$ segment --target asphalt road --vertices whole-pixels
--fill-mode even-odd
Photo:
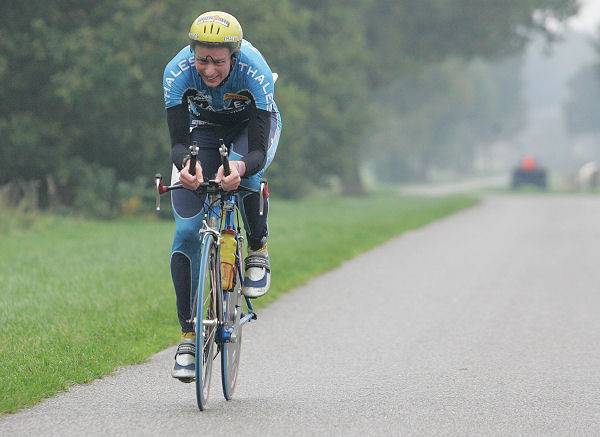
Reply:
[[[89,385],[76,387],[31,409],[0,418],[0,435],[76,436],[83,435],[262,435],[266,436],[381,435],[600,435],[600,197],[526,196],[487,196],[481,205],[400,237],[287,294],[260,314],[260,319],[246,330],[238,390],[234,400],[226,402],[221,395],[219,374],[215,372],[209,410],[201,413],[195,408],[194,387],[169,378],[174,349],[158,353],[145,365],[129,367]]]

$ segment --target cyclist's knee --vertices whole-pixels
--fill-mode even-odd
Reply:
[[[184,241],[199,240],[199,231],[198,227],[194,221],[188,220],[183,221],[179,221],[176,225],[176,237]]]
[[[194,220],[176,220],[176,227],[174,240],[173,245],[173,251],[181,250],[187,247],[192,248],[200,243],[199,236],[199,230],[198,223]]]
[[[201,213],[203,206],[203,202],[199,200],[197,196],[192,192],[188,190],[176,190],[171,193],[172,199],[173,213],[175,218],[192,219],[196,216]]]
[[[256,190],[260,189],[260,185],[262,176],[264,173],[264,168],[257,173],[251,176],[242,178],[240,185],[244,187]]]

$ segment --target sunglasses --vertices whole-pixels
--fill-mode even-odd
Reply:
[[[209,55],[208,56],[202,57],[194,56],[195,60],[201,63],[202,64],[212,63],[216,65],[221,65],[225,63],[227,59],[224,59],[220,58],[216,59]]]

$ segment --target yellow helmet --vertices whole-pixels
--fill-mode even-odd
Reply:
[[[243,34],[241,26],[235,17],[225,12],[219,11],[212,11],[201,14],[192,24],[189,32],[189,36],[192,50],[197,43],[210,46],[221,46],[230,48],[231,52],[236,52],[240,50]]]

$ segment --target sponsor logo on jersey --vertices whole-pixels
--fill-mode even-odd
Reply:
[[[267,104],[267,109],[270,110],[272,109],[273,99],[273,93],[269,91],[269,87],[272,83],[262,74],[256,75],[259,71],[258,68],[254,67],[248,63],[240,62],[238,63],[241,73],[244,73],[260,84],[260,88],[261,88],[264,94]]]
[[[210,108],[212,101],[211,97],[196,89],[191,88],[186,90],[183,96],[183,100],[187,100],[188,104],[192,107],[196,106],[199,108],[206,109]]]
[[[171,75],[164,78],[164,87],[163,85],[164,92],[164,97],[166,102],[170,104],[171,98],[170,94],[173,84],[178,77],[186,71],[190,69],[194,64],[194,57],[189,57],[191,58],[181,60],[175,65],[179,68],[170,69],[168,74]]]
[[[249,101],[250,99],[250,97],[245,95],[234,93],[225,93],[223,98],[225,99],[223,100],[236,100]]]
[[[223,98],[225,105],[225,109],[230,112],[235,112],[246,108],[251,105],[254,99],[252,95],[249,90],[238,90],[240,91],[225,93]]]

